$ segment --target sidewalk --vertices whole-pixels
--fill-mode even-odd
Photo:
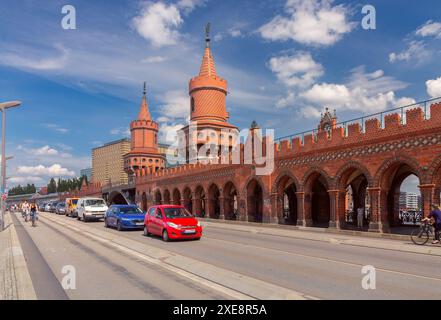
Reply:
[[[22,249],[11,217],[8,212],[5,216],[5,230],[0,233],[0,300],[35,300],[36,296],[28,270]]]
[[[216,228],[247,232],[265,235],[286,237],[304,240],[309,240],[327,242],[336,244],[357,246],[364,247],[413,253],[441,256],[441,245],[431,245],[432,238],[425,246],[417,246],[411,241],[410,236],[385,234],[343,230],[335,230],[322,228],[300,227],[283,225],[252,223],[254,222],[232,221],[228,221],[198,218],[203,224],[203,226]]]

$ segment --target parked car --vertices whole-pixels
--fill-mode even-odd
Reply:
[[[60,215],[62,214],[65,214],[65,203],[63,202],[59,202],[56,204],[55,213]]]
[[[144,225],[144,221],[145,213],[139,209],[139,207],[135,205],[111,205],[107,211],[104,218],[104,223],[106,228],[111,227],[115,227],[119,231],[127,229],[143,229]]]
[[[108,209],[108,207],[105,202],[102,198],[96,198],[86,197],[78,199],[77,207],[76,212],[77,210],[77,219],[86,222],[93,220],[99,220],[104,218],[105,214]]]
[[[161,236],[164,241],[168,241],[174,239],[194,239],[199,240],[202,236],[202,228],[200,222],[182,206],[174,205],[159,205],[150,207],[145,216],[144,225],[144,236],[155,235]]]
[[[79,198],[67,198],[65,204],[66,204],[65,211],[65,215],[68,216],[73,217],[77,217],[77,206]]]
[[[46,212],[50,212],[51,204],[50,202],[49,202],[45,204],[44,211]]]
[[[58,203],[57,201],[53,201],[51,202],[50,203],[49,208],[49,212],[54,213],[55,213],[57,203]]]

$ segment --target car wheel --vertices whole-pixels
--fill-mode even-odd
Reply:
[[[83,218],[83,222],[87,223],[88,221],[88,219],[84,214],[82,220]]]
[[[169,242],[170,238],[169,240],[169,236],[167,230],[164,230],[162,234],[162,238],[164,242]]]
[[[150,234],[148,231],[148,230],[147,226],[144,226],[144,236],[148,237]]]
[[[81,220],[80,216],[78,214],[77,216],[77,220]]]
[[[123,229],[121,221],[118,221],[117,225],[117,229],[118,231],[122,231]]]
[[[201,239],[201,237],[200,237],[194,239],[197,241]]]
[[[106,218],[104,218],[104,224],[105,228],[109,228],[109,226]]]

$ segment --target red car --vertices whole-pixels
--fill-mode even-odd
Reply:
[[[157,205],[149,208],[145,216],[144,225],[144,236],[154,235],[161,236],[164,241],[168,241],[174,239],[194,239],[199,240],[202,235],[202,228],[199,221],[186,210],[185,207],[177,205]]]

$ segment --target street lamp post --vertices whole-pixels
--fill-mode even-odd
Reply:
[[[22,101],[11,101],[9,102],[0,103],[0,109],[2,113],[2,147],[1,170],[2,181],[1,186],[1,197],[0,220],[0,232],[4,230],[4,216],[6,207],[6,203],[3,199],[3,195],[6,189],[6,131],[6,110],[11,108],[20,106]]]

